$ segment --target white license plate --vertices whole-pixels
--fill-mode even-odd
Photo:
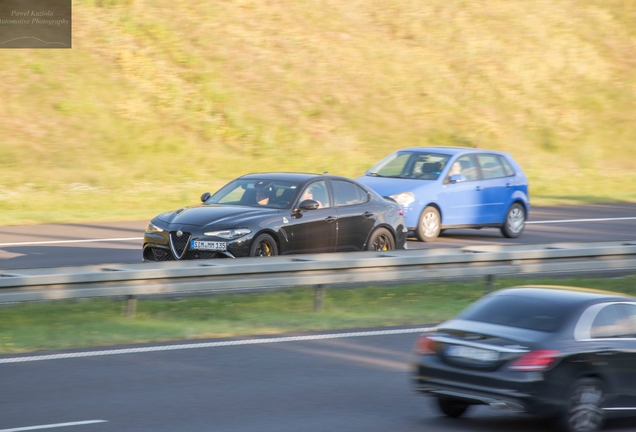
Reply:
[[[191,243],[190,248],[194,250],[220,251],[227,251],[227,242],[204,241],[200,241],[192,240]]]
[[[457,345],[450,345],[447,349],[446,354],[451,357],[457,357],[488,362],[493,361],[497,361],[499,358],[499,352],[493,351],[472,347]]]

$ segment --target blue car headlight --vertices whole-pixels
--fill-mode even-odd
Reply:
[[[415,195],[411,192],[403,192],[389,196],[392,198],[399,204],[404,207],[408,206],[415,201]]]
[[[146,233],[152,234],[159,233],[163,232],[165,230],[157,226],[152,223],[149,223],[146,229]]]
[[[231,240],[231,239],[235,239],[251,233],[251,230],[247,228],[237,228],[235,229],[231,229],[215,231],[204,232],[204,236],[209,236],[218,237]]]

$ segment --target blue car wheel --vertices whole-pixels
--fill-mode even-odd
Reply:
[[[429,242],[434,241],[439,236],[441,229],[441,219],[439,211],[434,207],[428,206],[423,211],[420,217],[416,233],[417,236],[420,241]]]
[[[501,228],[501,231],[504,236],[508,238],[515,238],[519,236],[523,230],[525,226],[525,222],[526,216],[525,210],[522,205],[518,203],[514,203],[509,208],[505,218],[504,223]]]

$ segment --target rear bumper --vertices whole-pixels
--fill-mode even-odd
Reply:
[[[482,404],[489,405],[494,408],[499,409],[516,412],[533,412],[534,402],[531,395],[525,394],[514,390],[504,391],[492,391],[492,389],[481,388],[477,386],[465,386],[459,387],[451,383],[429,380],[423,383],[419,378],[415,378],[414,383],[416,390],[424,394],[441,398],[448,398],[459,399],[474,404]]]
[[[415,364],[412,379],[412,384],[415,390],[423,394],[441,398],[450,398],[463,400],[471,404],[483,404],[498,409],[516,412],[523,412],[543,416],[551,416],[557,414],[562,408],[564,398],[561,389],[551,384],[543,373],[538,372],[466,374],[468,373],[435,370]]]

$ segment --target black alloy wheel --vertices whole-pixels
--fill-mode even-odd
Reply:
[[[384,228],[380,228],[372,233],[368,246],[368,251],[387,251],[395,249],[395,243],[392,235],[388,229]]]
[[[468,409],[469,405],[468,403],[457,399],[445,398],[438,398],[438,405],[442,412],[448,416],[453,418],[457,418],[461,416]]]
[[[594,378],[584,378],[575,382],[568,394],[564,411],[562,417],[562,423],[563,429],[567,432],[597,432],[601,430],[604,424],[605,416],[602,407],[604,400],[604,391],[602,382]]]
[[[253,240],[250,252],[250,257],[269,257],[278,255],[278,250],[277,245],[274,239],[271,235],[267,234],[260,234]]]

